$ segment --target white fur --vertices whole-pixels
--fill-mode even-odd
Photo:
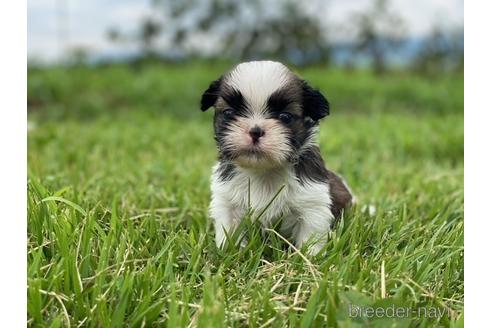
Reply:
[[[257,217],[264,210],[280,189],[284,186],[273,202],[259,219],[263,226],[267,227],[276,219],[282,219],[281,228],[281,233],[292,239],[299,248],[312,237],[317,239],[310,249],[311,253],[315,254],[322,248],[334,217],[330,209],[331,202],[328,183],[309,183],[301,184],[290,167],[260,170],[237,168],[237,174],[229,181],[221,181],[217,173],[218,163],[213,170],[211,190],[212,190],[212,198],[210,212],[215,224],[217,246],[222,246],[225,240],[225,230],[230,234],[243,218],[250,205]],[[248,179],[250,188],[248,193]]]
[[[267,111],[267,101],[271,94],[287,85],[293,79],[293,74],[281,63],[269,61],[241,63],[226,76],[225,84],[239,90],[248,104],[249,113],[237,119],[228,128],[223,148],[229,151],[238,152],[256,147],[264,155],[258,158],[254,156],[240,155],[235,160],[235,175],[229,181],[222,181],[218,172],[219,164],[214,167],[211,186],[212,196],[210,212],[215,224],[217,246],[222,246],[226,238],[225,232],[232,233],[250,208],[254,211],[253,217],[257,217],[267,208],[259,219],[262,225],[266,227],[270,226],[274,220],[281,219],[280,232],[295,242],[296,246],[300,247],[311,239],[316,239],[310,248],[310,253],[317,253],[324,245],[334,217],[330,209],[332,204],[328,182],[301,183],[296,176],[292,163],[288,162],[287,158],[291,151],[286,129],[277,121],[268,117]],[[254,146],[248,132],[255,126],[262,128],[266,132],[259,143]],[[316,129],[299,151],[316,144]],[[282,187],[283,188],[273,202],[269,204]]]
[[[257,126],[266,132],[256,148],[264,154],[264,158],[260,159],[249,156],[239,156],[236,161],[243,166],[258,166],[267,167],[278,166],[286,161],[291,149],[288,138],[288,133],[284,126],[273,119],[266,113],[268,99],[271,94],[285,86],[292,78],[292,74],[287,67],[280,63],[271,61],[255,61],[238,64],[226,77],[225,84],[240,91],[248,105],[246,115],[237,119],[230,126],[226,133],[227,137],[223,147],[230,151],[237,152],[246,149],[250,149],[252,141],[249,132],[251,128]]]
[[[233,87],[241,92],[248,103],[252,111],[258,113],[263,113],[266,109],[266,101],[271,94],[282,87],[289,82],[289,78],[292,74],[286,66],[278,62],[268,61],[252,61],[237,65],[229,74],[225,83]]]
[[[273,119],[262,119],[246,117],[241,117],[231,124],[226,132],[227,138],[223,145],[224,149],[236,152],[252,148],[252,140],[248,132],[256,125],[265,131],[265,135],[262,137],[261,142],[254,146],[256,149],[264,154],[264,158],[259,158],[248,156],[239,156],[235,161],[246,167],[253,166],[274,167],[283,164],[286,160],[291,148],[288,139],[288,133],[284,127]]]

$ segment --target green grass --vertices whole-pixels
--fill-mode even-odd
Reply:
[[[321,126],[321,149],[328,166],[344,176],[358,197],[359,206],[346,215],[328,243],[325,253],[314,258],[306,258],[287,246],[273,230],[262,236],[255,224],[243,227],[249,236],[247,247],[218,250],[215,246],[212,226],[207,214],[209,198],[209,177],[216,155],[211,122],[212,112],[200,113],[197,103],[202,90],[225,67],[196,65],[169,67],[152,66],[133,71],[122,66],[90,69],[30,71],[28,78],[29,121],[32,128],[28,134],[28,320],[30,326],[102,326],[235,327],[317,327],[328,326],[351,327],[463,326],[463,79],[457,75],[428,80],[403,73],[377,78],[363,72],[347,73],[314,68],[300,72],[329,95],[334,110]],[[408,318],[350,318],[350,304],[377,307],[404,306],[414,308],[443,308],[449,316],[423,318],[415,313]],[[376,205],[375,216],[363,210],[363,205]]]

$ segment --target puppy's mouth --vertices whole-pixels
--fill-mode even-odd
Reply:
[[[234,155],[234,160],[239,166],[247,168],[271,168],[279,166],[281,163],[277,160],[270,154],[257,145],[252,145],[248,147],[238,150]]]
[[[258,145],[254,144],[240,149],[239,149],[237,153],[240,156],[261,157],[265,157],[266,155],[265,151],[261,149],[262,148]]]
[[[288,159],[290,147],[287,143],[287,137],[283,130],[276,131],[274,126],[271,130],[263,131],[259,129],[249,128],[237,130],[233,130],[220,139],[223,143],[219,143],[219,147],[223,153],[224,157],[243,167],[256,168],[276,167],[285,163]],[[244,133],[245,129],[248,133]]]

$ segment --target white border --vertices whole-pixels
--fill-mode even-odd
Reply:
[[[0,39],[3,47],[0,53],[0,136],[2,157],[0,175],[0,198],[2,205],[0,235],[2,255],[0,321],[2,327],[24,327],[26,323],[26,151],[26,14],[27,10],[25,1],[10,1],[2,6],[0,17]],[[466,236],[465,258],[466,264],[466,323],[471,327],[479,326],[487,320],[489,311],[487,300],[491,294],[491,289],[488,279],[490,275],[490,244],[492,225],[490,193],[486,187],[491,185],[491,137],[492,85],[490,81],[492,74],[492,54],[488,31],[492,30],[490,14],[492,10],[492,4],[487,2],[475,2],[467,1],[465,8],[466,73],[465,100],[465,132],[466,166],[465,170]]]
[[[467,1],[465,8],[465,178],[465,317],[465,321],[468,327],[482,327],[489,323],[491,289],[489,280],[491,276],[491,265],[492,218],[491,209],[492,205],[490,188],[491,184],[492,159],[491,161],[492,137],[491,133],[492,119],[492,49],[489,32],[492,28],[491,17],[492,3],[485,1],[478,2]]]
[[[3,3],[0,13],[0,39],[2,43],[0,54],[0,136],[1,143],[0,198],[2,206],[0,214],[1,270],[0,327],[25,327],[27,318],[26,293],[26,277],[27,273],[26,254],[27,243],[26,228],[26,147],[26,86],[27,26],[26,17],[27,7],[25,1],[12,1]]]

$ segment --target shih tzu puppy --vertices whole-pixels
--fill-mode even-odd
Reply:
[[[281,63],[269,61],[254,61],[239,64],[230,71],[211,83],[201,98],[201,110],[205,111],[213,106],[215,110],[214,123],[215,137],[219,153],[218,163],[214,166],[211,184],[212,197],[210,207],[210,214],[214,221],[216,244],[221,247],[249,210],[262,214],[259,219],[262,225],[267,227],[280,218],[280,233],[299,247],[308,242],[310,254],[317,254],[326,242],[328,233],[345,208],[352,204],[353,197],[346,183],[334,173],[326,169],[316,139],[320,119],[329,114],[329,103],[323,95],[297,76]]]

